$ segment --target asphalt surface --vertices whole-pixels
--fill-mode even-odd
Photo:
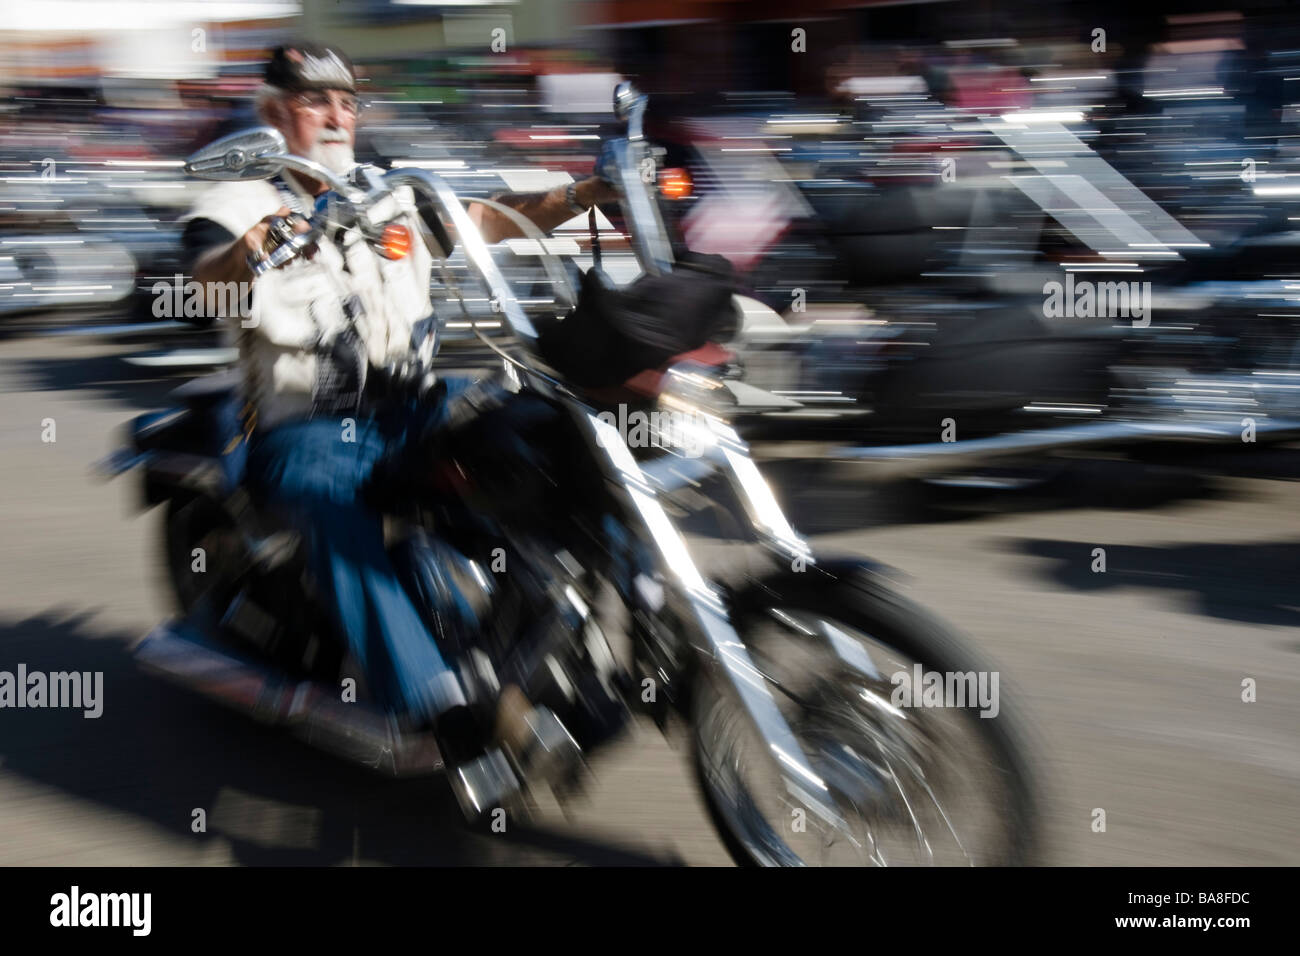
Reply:
[[[1002,689],[1028,719],[1044,779],[1046,862],[1059,864],[1296,865],[1300,858],[1300,452],[1260,445],[1223,450],[1196,448],[1153,462],[1097,458],[1075,461],[1053,485],[1026,493],[965,496],[859,481],[828,484],[807,468],[774,472],[779,495],[817,548],[867,555],[904,571],[903,591],[957,626],[1002,674]],[[118,425],[157,404],[178,381],[122,362],[143,346],[80,338],[10,337],[0,342],[0,669],[103,671],[105,711],[97,720],[64,710],[0,709],[0,864],[129,865],[508,863],[583,864],[726,864],[729,858],[709,825],[681,739],[666,740],[649,724],[594,758],[590,790],[561,810],[545,803],[533,823],[509,822],[505,833],[471,832],[459,824],[448,793],[437,778],[396,783],[358,770],[142,674],[132,664],[127,648],[170,612],[156,548],[160,513],[137,514],[133,480],[92,480],[90,464],[113,447]],[[1106,573],[1091,571],[1096,547],[1106,548]],[[1256,680],[1257,702],[1241,701],[1245,678]],[[41,441],[46,418],[55,420],[55,442]],[[1106,810],[1106,832],[1092,829],[1097,807]],[[206,832],[193,830],[196,808],[206,815]]]

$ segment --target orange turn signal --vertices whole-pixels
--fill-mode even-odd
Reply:
[[[684,168],[666,168],[661,171],[659,179],[659,187],[662,195],[669,199],[678,199],[689,198],[692,193],[693,184],[688,171]]]
[[[397,223],[389,223],[384,227],[378,248],[381,255],[390,260],[399,260],[404,258],[411,252],[411,237],[410,230],[404,225]]]

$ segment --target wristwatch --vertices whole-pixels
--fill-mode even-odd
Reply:
[[[587,212],[587,207],[583,206],[577,202],[577,196],[576,192],[577,182],[572,180],[565,188],[564,196],[566,203],[569,208],[576,216]]]

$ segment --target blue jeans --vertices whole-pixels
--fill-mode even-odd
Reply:
[[[387,456],[399,456],[408,445],[438,427],[445,413],[445,403],[398,405],[373,418],[355,417],[353,435],[345,431],[345,415],[283,423],[254,438],[248,460],[248,483],[254,494],[303,536],[320,598],[367,678],[372,693],[383,708],[421,722],[466,701],[459,680],[445,662],[433,637],[400,581],[384,546],[382,516],[361,500],[360,493],[377,462]],[[447,398],[462,390],[470,380],[447,380]]]

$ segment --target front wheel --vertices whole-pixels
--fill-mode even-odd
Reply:
[[[1023,738],[994,671],[985,670],[946,625],[861,572],[839,577],[812,569],[769,579],[743,592],[733,604],[733,624],[816,773],[826,782],[841,820],[827,824],[792,798],[779,770],[731,693],[703,676],[694,703],[697,769],[711,815],[735,861],[743,865],[1011,865],[1031,862],[1036,836],[1035,790]],[[919,673],[922,679],[914,695],[905,696]]]

